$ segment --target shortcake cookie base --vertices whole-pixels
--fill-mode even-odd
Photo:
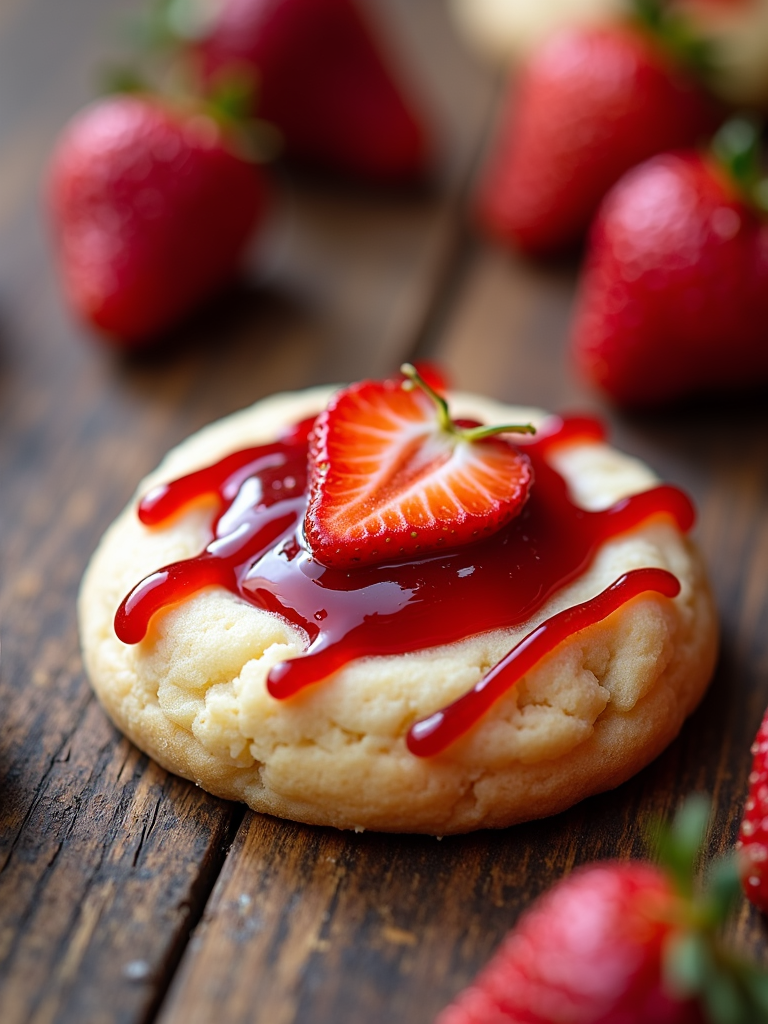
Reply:
[[[147,638],[136,646],[124,645],[115,635],[112,619],[123,597],[146,575],[171,562],[197,555],[208,541],[215,506],[198,504],[163,527],[146,528],[138,521],[135,499],[107,531],[86,572],[78,605],[85,667],[101,703],[119,728],[158,763],[219,796],[244,802],[256,810],[304,822],[346,828],[446,834],[507,825],[559,812],[587,796],[615,787],[653,759],[672,740],[700,699],[711,676],[716,656],[718,623],[697,547],[663,516],[603,545],[588,572],[554,597],[533,620],[516,629],[494,631],[448,645],[409,654],[361,659],[288,701],[276,701],[266,691],[266,673],[277,661],[301,654],[304,639],[287,621],[214,587],[154,617]],[[681,581],[681,594],[673,600],[649,592],[563,644],[511,689],[468,734],[435,758],[418,759],[405,748],[408,727],[464,694],[532,628],[561,609],[593,597],[628,570],[647,566],[669,569]],[[323,409],[333,389],[323,388],[272,397],[203,430],[178,446],[138,488],[137,498],[153,486],[214,462],[230,452],[272,440],[282,427]],[[574,499],[588,509],[600,509],[657,483],[649,468],[603,444],[579,443],[561,447],[550,459],[568,482]],[[452,414],[488,422],[544,422],[546,415],[536,410],[513,408],[459,393],[451,399]]]

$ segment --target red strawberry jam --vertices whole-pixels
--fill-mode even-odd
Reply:
[[[482,632],[517,626],[531,618],[552,595],[584,573],[602,543],[658,515],[670,517],[683,532],[691,528],[695,514],[690,500],[679,489],[663,484],[592,513],[571,502],[565,480],[545,460],[549,450],[573,440],[603,440],[604,429],[591,418],[550,419],[544,432],[522,445],[532,461],[535,483],[523,511],[505,527],[483,540],[418,559],[350,569],[333,569],[317,563],[303,541],[302,527],[306,506],[308,436],[314,420],[305,420],[273,443],[236,452],[213,465],[153,490],[139,502],[139,519],[148,526],[161,524],[195,501],[207,496],[218,504],[211,542],[199,556],[166,566],[140,582],[122,603],[114,619],[117,636],[128,644],[143,640],[153,615],[209,586],[219,585],[260,608],[281,615],[304,632],[308,644],[303,655],[272,667],[266,683],[271,696],[283,700],[326,678],[356,658],[409,652],[454,642]],[[412,726],[406,742],[415,756],[435,756],[468,730],[490,706],[546,654],[571,635],[600,620],[642,592],[655,591],[672,598],[680,591],[677,579],[666,570],[648,568],[629,571],[595,598],[551,617],[526,636],[470,692],[446,708]]]

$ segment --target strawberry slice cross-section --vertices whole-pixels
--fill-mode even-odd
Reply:
[[[533,433],[531,425],[491,427],[468,425],[451,420],[445,400],[430,387],[408,363],[403,369],[406,380],[364,381],[338,392],[316,420],[310,444],[309,464],[310,482],[305,534],[314,557],[324,565],[342,568],[417,558],[443,548],[451,548],[481,539],[502,528],[522,509],[534,478],[529,458],[499,433]]]

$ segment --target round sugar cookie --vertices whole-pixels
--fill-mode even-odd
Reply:
[[[307,635],[280,615],[260,608],[222,587],[212,586],[153,615],[147,636],[137,644],[124,644],[115,633],[114,616],[123,599],[142,578],[171,563],[197,556],[211,540],[215,503],[195,501],[159,526],[144,527],[137,516],[137,500],[153,487],[212,464],[230,453],[273,441],[283,429],[323,410],[334,389],[322,388],[271,397],[200,431],[171,451],[104,536],[85,574],[78,604],[84,663],[99,700],[118,727],[139,747],[167,769],[193,781],[215,795],[247,803],[252,809],[303,822],[353,829],[450,834],[485,827],[501,827],[559,812],[585,797],[618,786],[654,758],[673,739],[702,696],[714,669],[718,622],[697,546],[666,516],[654,516],[601,544],[583,574],[553,594],[529,621],[513,628],[488,630],[454,642],[409,653],[361,657],[289,699],[277,700],[267,691],[267,674],[278,662],[303,655]],[[433,757],[414,756],[405,742],[409,728],[467,693],[533,628],[565,609],[594,598],[625,573],[643,567],[666,569],[680,581],[680,593],[673,599],[648,590],[602,620],[570,636],[524,674],[463,736]],[[547,460],[567,483],[571,500],[589,512],[603,509],[659,483],[648,467],[601,442],[578,438],[547,453]],[[488,423],[531,422],[546,431],[547,415],[460,393],[450,396],[452,415]]]

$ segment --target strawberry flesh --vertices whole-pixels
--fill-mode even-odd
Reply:
[[[442,427],[434,401],[419,388],[409,389],[402,381],[364,382],[340,391],[316,421],[310,444],[310,493],[305,525],[306,538],[315,557],[324,565],[339,567],[403,560],[478,540],[502,528],[522,509],[534,477],[529,459],[501,436],[472,441]]]

